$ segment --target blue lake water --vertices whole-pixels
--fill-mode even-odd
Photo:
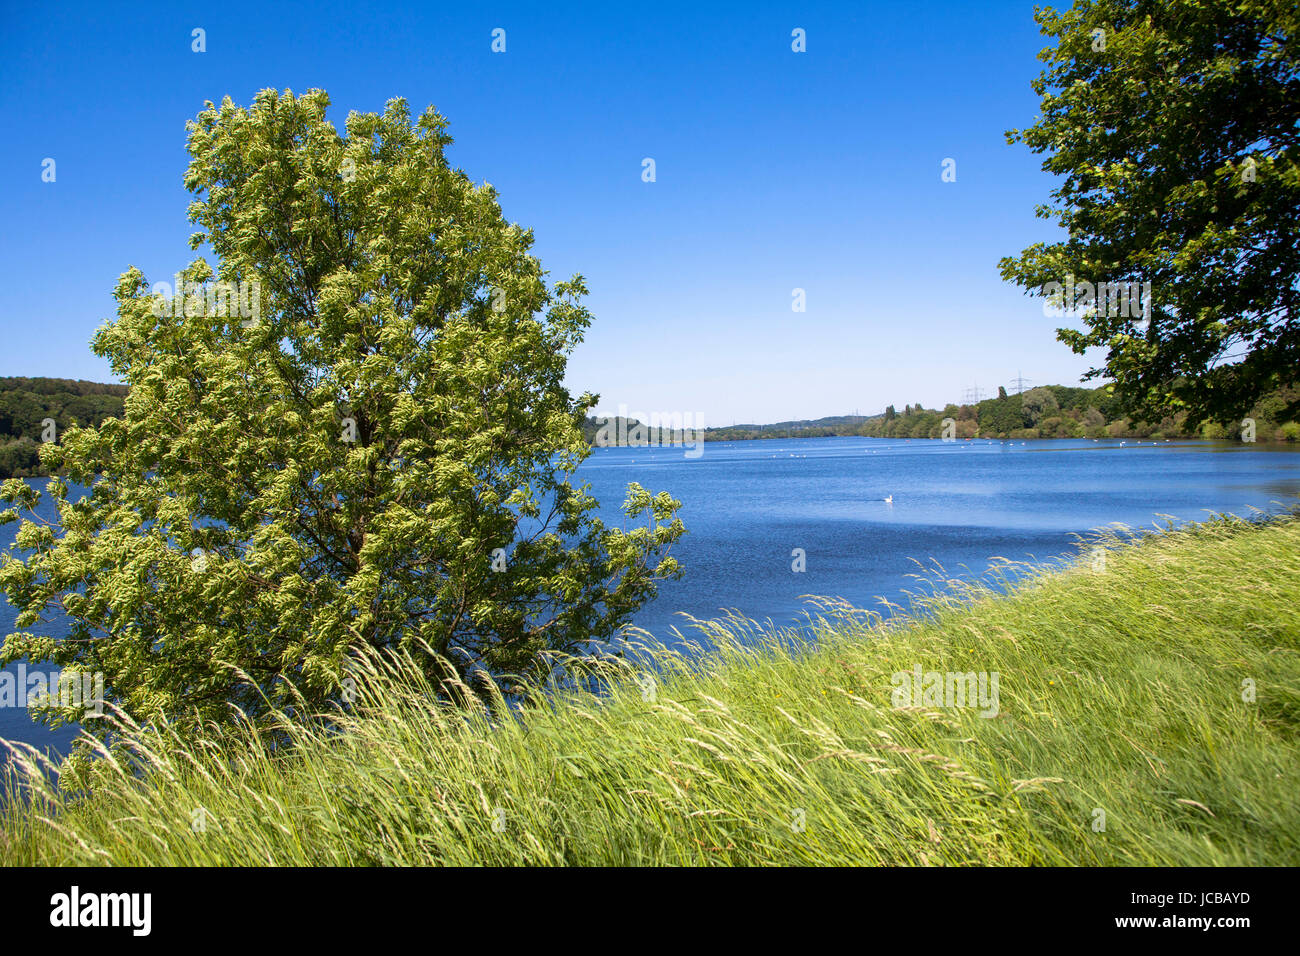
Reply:
[[[992,558],[1048,560],[1075,551],[1076,536],[1117,522],[1140,529],[1164,524],[1164,515],[1188,522],[1222,511],[1244,516],[1292,505],[1300,494],[1300,451],[1252,445],[1115,441],[942,441],[827,438],[706,443],[701,457],[687,459],[684,448],[596,448],[578,474],[600,501],[606,523],[621,523],[619,508],[631,480],[655,492],[665,489],[684,504],[679,514],[689,531],[672,550],[686,569],[682,580],[664,583],[657,600],[640,611],[634,623],[662,637],[683,621],[677,611],[708,618],[727,608],[780,624],[799,622],[807,594],[838,596],[865,608],[883,609],[880,599],[905,604],[907,591],[917,589],[917,562],[937,561],[953,575],[985,573]],[[73,731],[50,732],[32,723],[23,710],[0,708],[0,737],[64,748]],[[11,631],[15,612],[0,599],[0,636]],[[0,550],[11,545],[16,525],[0,528]],[[792,551],[805,551],[806,571],[792,571]],[[42,632],[59,635],[61,623],[51,620]]]

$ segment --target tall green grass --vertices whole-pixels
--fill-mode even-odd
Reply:
[[[524,708],[446,706],[400,659],[372,657],[357,663],[357,701],[333,726],[283,716],[281,745],[271,748],[246,729],[180,742],[164,728],[134,732],[134,758],[104,755],[90,793],[64,794],[34,752],[20,750],[5,788],[13,797],[0,811],[0,864],[251,865],[463,864],[729,865],[740,864],[1245,865],[1300,864],[1300,521],[1288,516],[1261,525],[1228,518],[1130,540],[1107,536],[1104,570],[1088,557],[1064,570],[1008,577],[1007,594],[955,581],[918,603],[919,614],[889,621],[830,601],[815,606],[815,646],[737,618],[691,623],[688,633],[710,650],[682,655],[645,639],[636,659],[592,664],[603,692],[532,688]],[[893,705],[894,673],[923,671],[999,673],[999,714],[982,718],[974,708]]]

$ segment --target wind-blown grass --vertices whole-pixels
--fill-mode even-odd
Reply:
[[[888,621],[829,601],[817,606],[815,646],[800,650],[791,635],[735,619],[692,624],[707,654],[678,653],[646,641],[640,659],[593,664],[602,693],[550,688],[520,710],[447,707],[397,659],[372,658],[358,663],[358,700],[333,726],[283,718],[288,745],[270,749],[247,730],[184,743],[160,729],[136,735],[137,770],[102,759],[92,793],[69,795],[56,789],[35,754],[21,752],[5,789],[16,797],[0,810],[0,864],[221,865],[489,864],[702,865],[748,864],[1243,865],[1300,864],[1300,519],[1286,517],[1260,524],[1227,518],[1129,540],[1109,534],[1104,571],[1088,560],[1054,573],[1009,576],[1005,593],[958,582],[924,601],[924,615]],[[894,707],[892,676],[920,664],[923,671],[999,673],[999,714],[985,719],[976,708]]]

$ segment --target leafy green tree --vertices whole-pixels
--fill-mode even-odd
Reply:
[[[1059,405],[1051,390],[1044,387],[1038,387],[1024,392],[1021,396],[1021,401],[1025,427],[1037,425],[1043,418],[1054,415],[1059,410]]]
[[[1000,389],[998,398],[981,401],[977,407],[980,433],[985,436],[1009,435],[1013,431],[1024,426],[1024,414],[1021,395],[1007,396],[1004,389]]]
[[[1080,355],[1093,346],[1106,349],[1105,362],[1087,374],[1113,378],[1125,411],[1151,421],[1183,409],[1193,425],[1206,417],[1239,418],[1261,394],[1296,381],[1300,362],[1300,290],[1300,46],[1297,42],[1300,8],[1291,0],[1080,0],[1063,13],[1046,7],[1035,14],[1043,33],[1056,41],[1039,55],[1048,66],[1032,86],[1041,98],[1041,120],[1028,129],[1007,134],[1046,156],[1043,169],[1065,177],[1039,215],[1056,219],[1069,238],[1034,245],[1000,264],[1003,277],[1037,293],[1050,282],[1150,283],[1152,308],[1146,325],[1111,308],[1082,312],[1083,329],[1058,329],[1058,337]]]
[[[589,450],[580,429],[595,396],[571,397],[562,384],[568,355],[589,323],[582,277],[548,286],[531,246],[532,233],[504,220],[494,190],[448,165],[446,122],[432,107],[413,122],[404,100],[391,100],[382,114],[350,114],[342,135],[326,120],[327,96],[265,90],[250,108],[210,103],[188,127],[190,215],[220,261],[216,274],[202,258],[186,269],[181,295],[168,297],[132,267],[117,284],[117,319],[99,330],[92,347],[131,388],[121,417],[71,431],[41,450],[46,464],[93,489],[74,504],[62,479],[50,482],[60,521],[48,526],[29,514],[0,570],[0,586],[19,613],[0,660],[31,659],[104,674],[109,696],[136,719],[228,719],[232,704],[255,716],[297,700],[321,709],[346,696],[346,654],[357,646],[413,648],[435,682],[483,691],[493,675],[539,675],[552,652],[575,652],[615,631],[678,566],[665,551],[684,532],[672,498],[629,485],[625,529],[604,527],[590,495],[569,478]],[[202,293],[214,278],[258,292],[252,316],[212,307]],[[8,522],[35,507],[39,493],[25,482],[4,484]],[[36,635],[32,626],[57,609],[72,623],[66,641]],[[78,712],[47,712],[53,722]]]

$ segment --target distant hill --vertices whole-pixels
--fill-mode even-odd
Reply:
[[[763,425],[750,423],[743,423],[726,426],[706,427],[704,436],[707,441],[794,437],[820,437],[845,434],[859,434],[859,429],[872,420],[873,416],[849,415],[845,416],[830,416],[814,420],[795,420]],[[583,425],[583,433],[588,443],[594,443],[597,430],[607,419],[588,416]],[[611,433],[624,434],[637,425],[644,424],[635,418],[613,418],[614,429]]]
[[[57,433],[74,425],[97,425],[106,418],[120,416],[128,390],[126,386],[65,379],[37,377],[0,377],[0,478],[32,476],[41,473],[38,452],[46,419],[54,419]]]
[[[953,418],[951,432],[953,439],[988,438],[1027,439],[1066,438],[1241,439],[1241,422],[1207,423],[1193,431],[1186,428],[1183,414],[1156,422],[1135,422],[1123,416],[1117,399],[1107,387],[1091,388],[1051,385],[1009,395],[1001,388],[997,397],[970,404],[950,404],[939,410],[904,404],[901,412],[891,405],[883,413],[871,416],[847,415],[763,424],[748,423],[706,428],[705,437],[707,441],[774,439],[843,436],[934,439],[944,438],[944,419]],[[1292,419],[1300,390],[1282,388],[1261,399],[1249,414],[1256,421],[1256,441],[1300,441],[1300,425]]]
[[[705,440],[743,440],[767,438],[824,437],[836,435],[858,435],[867,424],[880,416],[842,415],[825,417],[814,420],[800,420],[786,421],[763,425],[748,423],[706,428]]]

